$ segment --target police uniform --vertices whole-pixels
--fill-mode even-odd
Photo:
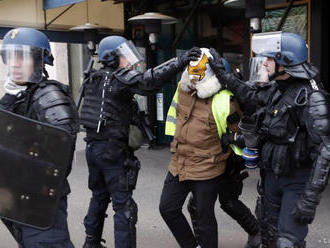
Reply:
[[[157,67],[150,69],[143,73],[118,66],[117,59],[121,54],[118,48],[128,43],[125,38],[118,36],[109,36],[102,40],[99,47],[99,59],[104,64],[103,68],[91,74],[90,79],[85,86],[84,101],[81,112],[81,123],[86,129],[86,155],[89,171],[89,187],[92,192],[92,196],[87,214],[84,220],[87,235],[84,247],[102,247],[100,244],[106,211],[111,199],[114,212],[115,248],[125,247],[136,248],[136,232],[135,225],[137,221],[137,205],[132,197],[137,177],[137,173],[140,166],[138,159],[134,155],[133,150],[128,146],[129,134],[129,126],[132,121],[132,101],[134,94],[147,95],[155,93],[165,83],[170,82],[171,78],[183,68],[182,60],[175,58]]]
[[[16,95],[10,90],[0,99],[0,108],[28,118],[60,128],[69,132],[74,140],[79,129],[78,120],[78,114],[76,108],[69,92],[68,87],[54,80],[49,80],[44,76],[36,81],[27,83],[23,86],[11,85],[12,89],[16,87],[20,90]],[[60,198],[58,206],[55,212],[54,223],[50,228],[43,230],[33,227],[3,219],[2,220],[11,232],[21,248],[53,247],[64,248],[74,248],[73,244],[71,243],[67,224],[67,196],[70,192],[70,188],[67,180],[65,180],[64,184],[60,190]],[[12,46],[17,46],[19,53],[22,45],[30,46],[33,49],[43,49],[45,56],[43,62],[52,65],[53,60],[47,38],[44,34],[36,30],[27,28],[17,28],[9,31],[4,38],[3,45],[2,56],[5,64],[9,57],[5,55],[7,45]],[[66,172],[66,177],[70,173],[71,165]],[[34,74],[38,74],[42,75],[42,71],[34,71]],[[33,62],[38,65],[38,60]]]
[[[254,52],[274,59],[276,63],[275,72],[271,77],[275,79],[286,72],[290,77],[285,80],[277,80],[268,90],[268,98],[264,107],[258,110],[256,116],[258,131],[261,139],[259,150],[261,154],[260,165],[263,172],[262,178],[263,182],[260,186],[261,199],[259,199],[257,207],[257,216],[261,224],[262,234],[262,247],[295,248],[305,247],[305,238],[308,232],[308,225],[314,220],[316,208],[320,201],[322,192],[326,186],[329,177],[330,159],[329,133],[330,127],[329,104],[329,95],[318,86],[314,79],[317,71],[307,63],[307,47],[302,38],[295,33],[275,33],[255,35]],[[227,81],[227,87],[244,103],[248,99],[250,103],[257,103],[260,98],[259,92],[251,88],[228,74],[217,73],[217,76]],[[263,47],[263,44],[281,44],[272,48]],[[279,71],[279,65],[283,65],[284,71]]]

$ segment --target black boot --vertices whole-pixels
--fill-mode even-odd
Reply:
[[[86,236],[85,242],[83,246],[83,248],[106,248],[106,246],[104,246],[100,243],[102,242],[105,242],[105,240],[91,236]]]

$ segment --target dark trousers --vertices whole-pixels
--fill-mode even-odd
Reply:
[[[242,180],[235,178],[226,175],[220,184],[219,191],[219,199],[220,205],[224,212],[228,214],[232,218],[250,235],[255,236],[259,231],[259,226],[257,221],[255,217],[250,210],[243,202],[239,200],[239,196],[240,196],[242,192],[243,184]],[[191,196],[187,207],[191,218],[194,232],[196,240],[200,243],[199,227],[196,225],[197,219],[196,207],[193,196]]]
[[[259,226],[256,218],[251,211],[243,202],[239,200],[239,198],[242,192],[243,186],[243,182],[240,180],[235,179],[237,178],[226,177],[224,181],[221,184],[219,190],[219,200],[220,206],[224,211],[227,214],[232,218],[237,221],[238,224],[250,235],[256,235],[259,231]]]
[[[50,248],[48,247],[57,248],[74,248],[74,247],[70,239],[67,222],[67,197],[65,196],[61,198],[57,212],[55,217],[55,221],[54,225],[50,228],[46,230],[42,230],[31,227],[26,226],[8,221],[4,220],[7,225],[11,226],[11,230],[14,230],[15,238],[18,242],[20,248]]]
[[[268,216],[268,220],[275,220],[274,223],[277,228],[279,237],[286,237],[294,241],[295,240],[300,243],[304,243],[303,242],[308,233],[308,225],[297,223],[294,219],[291,213],[295,205],[300,198],[305,189],[305,185],[308,180],[310,173],[310,169],[294,169],[290,175],[291,176],[282,176],[276,177],[272,171],[266,171],[264,177],[264,191],[266,200],[265,209],[265,216]]]
[[[89,235],[101,238],[107,209],[111,198],[113,210],[115,211],[114,220],[114,226],[115,248],[129,248],[133,247],[132,243],[135,243],[135,223],[130,223],[130,212],[132,209],[126,203],[134,202],[132,198],[132,192],[120,185],[119,177],[125,175],[126,171],[124,167],[124,162],[126,158],[120,158],[115,161],[104,159],[103,155],[109,148],[107,142],[99,141],[100,142],[92,141],[87,144],[86,151],[86,156],[89,172],[89,188],[92,192],[92,196],[87,214],[84,219],[84,223],[87,235]],[[137,212],[137,208],[133,211]]]
[[[188,194],[192,192],[196,204],[197,218],[197,224],[199,228],[200,237],[199,238],[200,245],[204,248],[214,248],[218,247],[218,238],[217,223],[214,212],[214,207],[218,194],[219,184],[223,177],[219,176],[213,179],[201,181],[194,181],[190,180],[179,182],[178,176],[174,177],[169,171],[165,180],[163,190],[161,196],[159,209],[163,218],[179,244],[183,248],[194,248],[198,245],[196,239],[190,226],[182,212],[182,208]]]

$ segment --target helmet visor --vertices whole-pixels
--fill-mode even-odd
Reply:
[[[132,68],[134,65],[143,60],[143,58],[135,46],[132,41],[126,41],[118,46],[115,50],[116,54],[118,55],[125,65],[124,67],[128,68]]]
[[[262,56],[258,56],[250,59],[250,61],[249,65],[250,71],[249,82],[253,85],[263,85],[268,83],[269,81],[268,71],[267,71],[265,66],[264,63],[266,59],[267,58]]]
[[[281,38],[282,32],[270,32],[268,33],[258,33],[253,35],[251,43],[252,51],[256,54],[266,56],[270,55],[274,55],[279,52],[281,52]]]
[[[1,47],[0,52],[2,58],[0,61],[0,81],[11,81],[18,84],[23,84],[29,82],[36,83],[40,82],[42,78],[43,66],[43,49],[24,45],[5,45]]]

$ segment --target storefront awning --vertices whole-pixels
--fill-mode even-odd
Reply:
[[[87,1],[85,0],[43,0],[43,9],[48,9],[60,7],[67,5],[74,4],[80,2]]]

